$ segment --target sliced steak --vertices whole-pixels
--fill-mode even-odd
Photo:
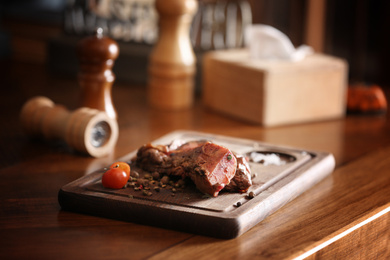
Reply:
[[[224,189],[230,192],[240,192],[242,193],[247,191],[252,184],[250,167],[245,157],[241,155],[235,155],[237,160],[237,169],[235,174],[231,181]]]
[[[213,196],[217,196],[220,191],[226,187],[226,190],[233,192],[244,192],[251,186],[250,169],[245,158],[235,155],[227,148],[208,141],[193,141],[183,144],[174,143],[169,146],[157,145],[157,146],[149,144],[143,146],[138,150],[136,162],[139,167],[147,171],[152,172],[156,171],[163,174],[185,177],[189,177],[200,191]]]
[[[181,151],[170,153],[174,167],[174,171],[170,174],[177,175],[186,176],[190,177],[200,191],[215,197],[227,184],[229,184],[235,173],[237,166],[237,162],[232,152],[228,149],[222,146],[210,142],[206,142],[201,145],[194,148],[185,149]]]

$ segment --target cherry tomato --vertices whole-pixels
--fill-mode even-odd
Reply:
[[[120,168],[126,172],[127,176],[130,176],[130,165],[128,163],[122,162],[116,162],[112,164],[109,168]]]
[[[110,168],[103,174],[102,178],[102,182],[103,186],[107,188],[118,189],[123,188],[127,182],[129,178],[129,177],[126,172],[122,169],[118,167],[119,168]]]

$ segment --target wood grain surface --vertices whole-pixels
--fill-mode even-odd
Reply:
[[[163,112],[147,107],[145,87],[116,84],[113,88],[113,99],[117,109],[120,134],[114,154],[103,158],[95,159],[81,155],[73,151],[61,142],[48,142],[30,139],[20,130],[18,118],[22,104],[31,97],[41,94],[73,110],[76,106],[79,90],[76,79],[60,78],[47,74],[44,67],[34,65],[9,62],[2,66],[1,98],[0,165],[0,259],[149,259],[250,259],[291,259],[295,258],[322,259],[389,259],[390,161],[390,126],[388,114],[370,116],[350,115],[342,119],[270,128],[263,128],[216,114],[204,108],[198,98],[193,109],[176,112]],[[248,139],[311,150],[327,151],[336,157],[336,169],[332,174],[236,239],[224,240],[182,232],[87,215],[63,211],[57,201],[57,194],[62,186],[110,163],[147,142],[178,129],[190,130]]]

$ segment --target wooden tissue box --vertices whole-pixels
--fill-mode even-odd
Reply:
[[[281,61],[270,61],[250,59],[248,50],[242,49],[234,49],[232,50],[213,51],[205,54],[203,58],[203,84],[202,91],[204,104],[211,109],[254,123],[269,126],[316,121],[344,117],[345,111],[348,65],[344,60],[330,56],[319,54],[314,54],[299,62]]]

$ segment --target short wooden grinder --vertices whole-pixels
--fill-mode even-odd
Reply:
[[[21,110],[20,117],[21,123],[23,128],[28,135],[35,137],[42,137],[46,139],[59,139],[63,140],[71,147],[80,152],[88,154],[94,157],[99,157],[107,155],[113,150],[118,138],[118,126],[116,120],[111,118],[104,112],[94,109],[83,107],[72,112],[67,110],[64,106],[54,104],[51,100],[45,97],[35,97],[26,102]]]

